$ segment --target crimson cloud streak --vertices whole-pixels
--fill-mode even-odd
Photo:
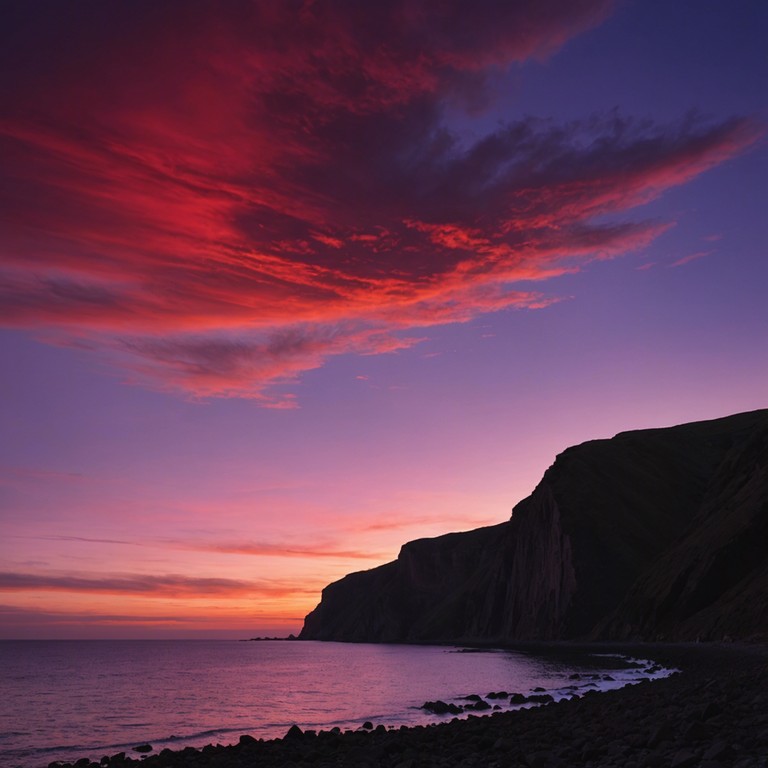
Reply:
[[[332,355],[385,353],[416,344],[428,326],[464,321],[501,308],[541,308],[555,300],[528,285],[647,244],[671,223],[622,219],[621,215],[747,148],[760,132],[751,120],[736,117],[714,124],[686,116],[676,125],[658,125],[612,112],[562,126],[527,116],[489,128],[482,116],[509,68],[554,54],[570,38],[600,23],[612,10],[607,0],[534,0],[474,3],[470,14],[459,2],[178,2],[9,3],[0,46],[0,96],[7,107],[0,121],[2,236],[0,323],[34,330],[45,341],[97,351],[144,385],[202,396],[242,396],[276,408],[296,405],[285,386]]]

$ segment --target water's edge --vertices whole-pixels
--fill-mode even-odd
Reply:
[[[405,703],[406,693],[389,707],[355,712],[353,716],[335,718],[315,717],[285,719],[278,708],[261,719],[257,728],[221,722],[222,727],[184,733],[166,734],[158,738],[159,730],[154,728],[150,755],[166,749],[177,751],[189,747],[199,749],[208,745],[235,745],[243,734],[265,740],[282,738],[293,724],[309,732],[360,730],[364,725],[382,730],[441,723],[457,718],[462,719],[542,706],[546,703],[581,697],[591,692],[614,690],[646,680],[662,679],[678,672],[672,667],[663,666],[647,658],[601,649],[597,652],[569,647],[551,648],[489,648],[440,646],[431,650],[446,654],[462,654],[448,662],[449,667],[457,661],[480,668],[490,660],[485,654],[497,655],[501,661],[513,653],[535,664],[543,662],[561,664],[566,673],[543,684],[512,690],[497,688],[446,692],[442,698],[430,698],[428,710],[421,706],[429,701]],[[144,744],[149,731],[138,726],[151,726],[151,722],[137,723],[136,740],[125,739],[110,743],[67,743],[63,741],[49,746],[28,744],[28,748],[0,752],[4,764],[16,768],[43,768],[55,760],[70,764],[86,756],[95,762],[122,752],[138,760],[142,755],[135,748]],[[373,648],[373,652],[380,652],[382,648]],[[346,694],[354,696],[355,692],[351,690]]]

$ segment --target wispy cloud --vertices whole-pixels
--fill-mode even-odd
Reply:
[[[244,542],[239,543],[183,544],[179,546],[186,549],[252,556],[261,556],[312,559],[316,558],[341,560],[345,559],[379,561],[383,556],[381,552],[341,549],[331,546],[326,547],[321,545],[308,546],[258,542]]]
[[[668,266],[672,267],[679,267],[709,255],[714,252],[710,250],[700,251],[688,255],[678,259],[673,262]]]
[[[456,530],[465,530],[475,527],[494,524],[501,522],[496,518],[465,515],[445,515],[388,514],[372,519],[368,517],[346,524],[338,523],[339,527],[349,532],[358,533],[407,530],[414,529],[422,532],[430,526],[438,528],[445,533],[452,528]]]
[[[15,536],[12,538],[23,538],[44,541],[79,542],[86,543],[127,545],[130,546],[149,546],[146,541],[110,538],[91,537],[72,535],[55,535],[21,536]]]
[[[26,625],[33,625],[38,624],[48,626],[62,623],[82,625],[107,623],[130,624],[139,623],[149,625],[155,624],[178,623],[183,624],[196,621],[204,617],[186,615],[162,614],[122,614],[91,612],[56,611],[6,605],[0,605],[0,625],[14,623],[22,623]]]
[[[301,625],[301,618],[250,609],[248,613],[241,611],[219,612],[213,619],[209,612],[201,613],[190,610],[178,612],[159,611],[155,613],[141,612],[136,613],[126,612],[122,613],[94,610],[32,608],[0,604],[0,629],[5,637],[19,637],[23,638],[52,636],[58,639],[68,636],[80,638],[84,636],[97,637],[128,637],[163,636],[167,633],[185,637],[227,635],[242,638],[245,627],[270,628],[265,634],[285,634]]]
[[[249,541],[228,541],[184,539],[144,539],[140,540],[53,534],[55,535],[27,536],[16,538],[32,538],[36,540],[120,545],[146,548],[177,549],[181,550],[264,557],[315,559],[328,559],[379,560],[383,557],[381,552],[342,548],[335,541],[321,541],[310,545],[291,542]]]
[[[469,144],[450,124],[450,111],[479,115],[488,101],[488,75],[522,60],[550,56],[570,38],[603,21],[613,6],[608,0],[480,2],[469,16],[461,4],[432,2],[357,4],[331,0],[323,3],[188,3],[52,6],[44,22],[30,5],[5,32],[4,52],[14,63],[0,74],[4,116],[0,123],[1,171],[8,182],[0,192],[0,206],[10,226],[3,240],[4,266],[0,275],[0,323],[37,330],[49,342],[73,345],[107,357],[133,381],[198,396],[248,396],[269,407],[291,408],[297,402],[283,387],[333,355],[394,353],[417,344],[431,325],[459,322],[502,309],[547,307],[555,298],[516,285],[522,281],[545,281],[647,244],[668,226],[658,222],[604,223],[606,214],[626,213],[746,149],[761,132],[749,119],[655,125],[613,113],[564,125],[528,118],[502,126]]]
[[[83,474],[75,472],[65,472],[41,468],[17,466],[0,466],[0,485],[16,485],[30,483],[52,482],[59,483],[63,482],[69,484],[84,482],[85,478]]]
[[[302,585],[268,581],[257,582],[223,578],[202,578],[173,574],[158,576],[139,574],[121,574],[97,576],[74,574],[0,572],[0,591],[11,592],[33,591],[48,592],[67,592],[97,594],[136,595],[147,597],[197,598],[202,597],[283,597],[315,594],[318,588]]]

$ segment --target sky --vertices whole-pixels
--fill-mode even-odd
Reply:
[[[404,541],[503,522],[566,446],[624,431],[712,418],[768,406],[768,284],[767,5],[761,0],[507,0],[478,2],[313,0],[134,0],[128,3],[3,0],[0,11],[0,638],[244,637],[296,633],[328,582],[394,559]]]

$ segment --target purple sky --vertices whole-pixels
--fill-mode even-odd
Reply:
[[[0,637],[236,636],[297,631],[327,581],[392,559],[406,540],[503,521],[565,446],[629,429],[662,426],[764,407],[768,390],[766,64],[768,9],[764,2],[562,0],[476,3],[396,2],[24,2],[0,9],[0,254],[1,387],[0,416]]]

